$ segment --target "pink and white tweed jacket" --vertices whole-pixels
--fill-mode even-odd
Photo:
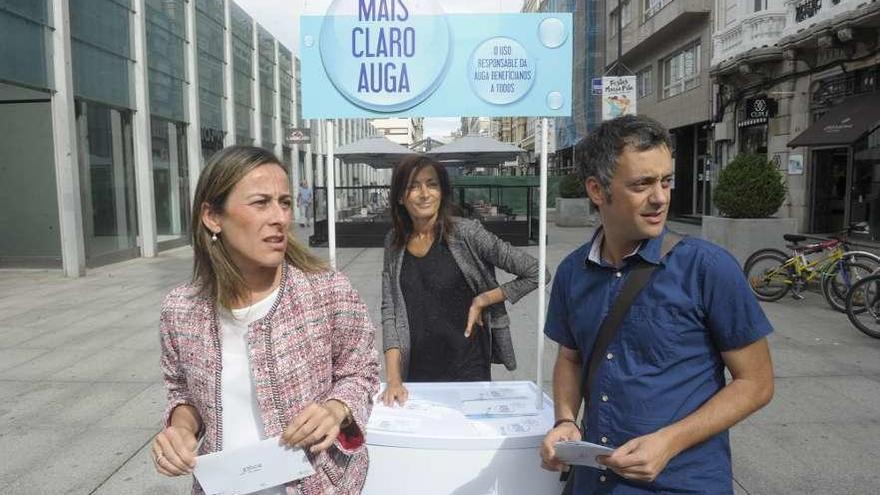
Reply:
[[[378,390],[378,365],[374,342],[374,330],[366,308],[346,277],[336,272],[306,273],[286,263],[280,290],[273,306],[265,317],[251,324],[246,337],[258,404],[267,437],[277,437],[295,416],[310,403],[336,399],[345,403],[351,410],[354,422],[328,450],[317,455],[308,454],[317,474],[287,485],[288,495],[347,495],[360,493],[367,474],[368,460],[363,434],[372,408],[372,398]],[[218,451],[222,447],[221,354],[218,319],[214,299],[199,295],[197,286],[186,284],[171,291],[163,303],[160,321],[161,363],[168,399],[165,420],[168,425],[172,410],[183,403],[194,406],[200,414],[203,426],[200,454]],[[204,493],[195,480],[193,494]]]

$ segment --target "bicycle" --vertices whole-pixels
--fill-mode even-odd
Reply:
[[[853,325],[863,333],[871,337],[880,339],[880,271],[875,273],[856,282],[846,296],[846,314]]]
[[[790,255],[773,248],[761,249],[749,256],[744,265],[744,270],[750,286],[758,299],[765,301],[775,301],[780,299],[791,290],[795,299],[803,299],[802,291],[811,283],[821,277],[820,282],[823,295],[833,309],[843,312],[846,308],[846,296],[853,284],[873,272],[880,264],[880,257],[870,252],[849,250],[848,235],[855,231],[864,231],[868,226],[863,222],[851,226],[829,240],[801,246],[799,243],[806,240],[805,235],[785,234],[782,238],[791,243],[787,246],[793,251]],[[825,253],[820,257],[811,260],[806,257],[818,253]]]

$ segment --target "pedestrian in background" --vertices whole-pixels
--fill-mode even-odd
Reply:
[[[302,180],[300,183],[297,195],[297,204],[300,215],[300,221],[299,223],[301,227],[306,227],[311,225],[313,198],[313,192],[306,180]]]
[[[390,196],[393,229],[386,236],[382,285],[382,324],[387,386],[380,396],[386,405],[405,403],[408,393],[403,382],[487,381],[491,379],[490,366],[493,362],[503,364],[512,371],[516,364],[505,300],[514,303],[537,287],[539,269],[537,260],[486,230],[480,222],[453,216],[452,193],[448,175],[444,167],[429,157],[414,155],[403,160],[393,172]],[[500,285],[495,278],[495,267],[516,275],[515,279]]]
[[[598,207],[601,225],[591,240],[564,259],[556,271],[544,333],[560,345],[553,375],[556,424],[546,436],[541,451],[544,467],[555,471],[565,468],[555,454],[555,443],[564,440],[582,440],[617,448],[609,455],[598,459],[610,469],[605,471],[575,466],[572,493],[630,495],[659,493],[734,494],[728,429],[768,403],[773,395],[773,371],[766,337],[773,329],[751,291],[736,260],[721,247],[693,237],[680,238],[665,228],[673,171],[669,133],[660,123],[642,116],[625,116],[605,122],[576,147],[576,155],[590,200]],[[631,279],[644,281],[613,329],[604,321],[617,309],[616,300],[629,291]],[[581,424],[577,419],[582,399],[588,404]],[[731,381],[725,381],[725,368],[731,373]]]
[[[163,429],[150,445],[157,471],[172,477],[192,472],[199,440],[198,455],[246,446],[277,436],[283,443],[304,449],[317,474],[287,484],[306,493],[358,494],[365,481],[368,461],[363,436],[379,381],[373,329],[366,308],[346,277],[329,269],[295,240],[290,232],[292,205],[287,173],[273,154],[258,147],[232,146],[215,154],[202,172],[195,195],[192,220],[194,260],[193,281],[172,290],[163,303],[160,322],[161,364],[168,400]],[[285,494],[281,485],[261,493]]]

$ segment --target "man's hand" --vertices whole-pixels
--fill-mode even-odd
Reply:
[[[581,432],[574,423],[566,421],[549,431],[545,437],[540,450],[541,459],[542,459],[541,467],[550,471],[562,471],[567,465],[556,459],[555,446],[556,443],[562,441],[577,441],[581,440]]]
[[[606,466],[622,477],[631,480],[646,482],[654,481],[665,468],[667,464],[676,454],[668,438],[661,430],[653,433],[632,439],[607,456],[599,456],[598,461]]]
[[[287,445],[304,448],[310,446],[310,452],[318,453],[328,449],[339,435],[341,423],[345,420],[346,414],[344,406],[333,399],[323,404],[310,404],[297,415],[289,424],[282,435],[282,441]]]

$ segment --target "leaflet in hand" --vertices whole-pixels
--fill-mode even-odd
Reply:
[[[207,495],[236,495],[247,494],[302,478],[314,474],[314,470],[302,449],[288,447],[280,445],[279,438],[275,437],[244,447],[198,456],[194,474]]]
[[[558,459],[566,464],[584,466],[605,470],[607,467],[597,462],[596,456],[610,455],[615,449],[604,446],[582,441],[562,441],[556,443],[554,448]]]

